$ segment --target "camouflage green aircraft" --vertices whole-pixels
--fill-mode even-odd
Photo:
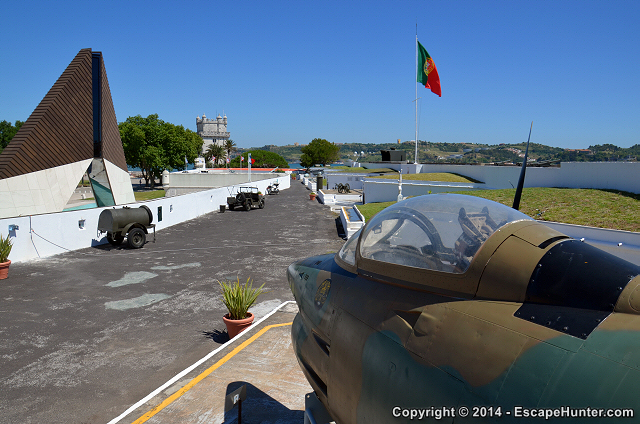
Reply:
[[[337,423],[440,422],[529,422],[555,418],[575,417],[574,422],[618,422],[640,405],[640,267],[554,230],[513,209],[494,202],[470,196],[441,194],[410,198],[383,210],[347,241],[338,254],[313,257],[288,266],[288,280],[299,309],[291,330],[294,350],[302,370],[320,401]]]

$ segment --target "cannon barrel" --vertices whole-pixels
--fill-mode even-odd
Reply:
[[[143,205],[138,208],[130,208],[126,206],[120,209],[106,209],[101,212],[98,223],[98,230],[108,232],[116,232],[120,231],[130,223],[138,223],[146,227],[150,225],[153,219],[152,211],[145,205]]]

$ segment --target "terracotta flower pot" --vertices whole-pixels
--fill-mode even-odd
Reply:
[[[11,263],[10,259],[6,262],[0,263],[0,280],[5,279],[8,277],[8,272],[9,266]]]
[[[229,314],[223,315],[223,320],[226,325],[228,334],[230,339],[234,338],[237,335],[248,328],[252,324],[254,320],[254,314],[249,312],[248,311],[247,317],[243,319],[238,320],[228,319]]]
[[[311,195],[310,193],[309,197],[310,195],[310,200],[315,200],[316,196],[317,195]]]

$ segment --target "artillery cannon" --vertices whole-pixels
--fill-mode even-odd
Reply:
[[[345,193],[350,193],[350,187],[348,183],[342,184],[343,183],[339,183],[335,185],[334,189],[335,189],[339,192],[337,193],[342,193],[347,194]]]
[[[109,243],[115,246],[121,245],[126,236],[129,247],[136,248],[141,248],[145,243],[149,228],[153,228],[155,243],[155,224],[151,224],[153,216],[151,211],[145,204],[137,208],[132,208],[125,206],[120,209],[106,209],[101,212],[98,222],[98,231],[107,233],[106,237]]]

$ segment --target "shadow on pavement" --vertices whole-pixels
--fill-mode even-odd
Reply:
[[[217,343],[222,344],[223,344],[230,340],[230,339],[226,331],[216,330],[213,331],[202,331],[202,334],[207,338],[212,340]]]
[[[256,387],[249,383],[244,381],[238,381],[227,384],[226,395],[246,384],[247,395],[246,400],[242,402],[242,424],[254,424],[268,422],[274,422],[274,417],[277,417],[277,422],[282,424],[289,423],[302,423],[304,419],[304,411],[300,410],[291,410],[287,407]],[[225,414],[224,424],[238,423],[238,407],[236,406],[232,410]]]

